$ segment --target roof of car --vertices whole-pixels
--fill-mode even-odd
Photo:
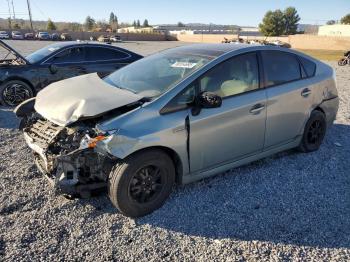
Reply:
[[[226,53],[233,51],[250,47],[252,47],[252,45],[246,44],[194,44],[190,45],[186,45],[172,49],[182,53],[195,54],[207,56],[211,56],[218,57]]]
[[[114,47],[114,46],[103,43],[98,42],[86,41],[66,41],[62,42],[58,42],[51,44],[53,45],[60,48],[68,46],[81,45],[91,44],[95,45],[106,46],[110,46]]]

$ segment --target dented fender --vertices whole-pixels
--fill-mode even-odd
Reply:
[[[118,158],[124,158],[134,149],[136,145],[139,141],[139,139],[132,138],[125,136],[116,134],[112,134],[107,138],[105,140],[101,141],[96,144],[95,151],[102,153],[102,154],[106,152]]]
[[[148,144],[150,144],[151,140],[147,142],[139,138],[134,138],[124,135],[116,133],[114,133],[106,138],[105,140],[100,141],[96,144],[95,151],[99,153],[103,154],[107,153],[118,158],[123,159],[132,153],[140,149],[142,149],[141,146],[143,147]]]

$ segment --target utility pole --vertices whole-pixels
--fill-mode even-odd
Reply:
[[[13,5],[13,0],[11,0],[12,8],[13,12],[13,16],[14,22],[16,19],[15,14],[14,3]]]
[[[9,0],[7,0],[8,5],[9,17],[8,19],[9,23],[9,28],[11,31],[12,27],[11,16],[11,12]]]
[[[30,4],[29,0],[27,0],[28,13],[29,15],[31,30],[33,31],[32,16],[31,11]]]

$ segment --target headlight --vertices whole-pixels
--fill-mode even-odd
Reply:
[[[79,149],[84,149],[91,148],[89,149],[95,148],[98,142],[107,139],[109,136],[118,132],[118,130],[112,130],[104,133],[100,133],[96,136],[94,137],[90,137],[87,133],[81,140]]]

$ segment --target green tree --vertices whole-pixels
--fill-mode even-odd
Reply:
[[[284,34],[289,35],[295,34],[297,33],[298,23],[300,20],[300,18],[298,14],[296,9],[293,7],[289,7],[285,9],[283,13],[284,17],[285,29]]]
[[[116,15],[112,12],[111,11],[109,22],[109,24],[112,30],[114,31],[118,29],[118,19]]]
[[[350,13],[341,18],[341,24],[350,24]]]
[[[15,23],[13,26],[13,28],[19,30],[17,29],[21,29],[21,28],[18,23]]]
[[[132,25],[133,25],[134,28],[138,27],[137,26],[137,24],[135,20],[134,20]]]
[[[147,19],[145,19],[143,23],[143,27],[149,27],[149,24]]]
[[[47,28],[47,30],[51,31],[52,30],[56,30],[57,29],[56,26],[51,19],[48,19]]]
[[[261,33],[266,36],[277,36],[282,35],[285,31],[285,21],[283,12],[278,9],[274,11],[268,11],[265,15],[262,21],[263,22],[259,24],[259,28]]]
[[[325,23],[328,25],[332,25],[336,24],[336,21],[334,20],[330,20]]]
[[[136,27],[139,28],[141,27],[140,20],[138,18],[137,22]]]
[[[86,31],[90,31],[94,29],[96,23],[94,19],[92,17],[88,16],[87,16],[85,20],[84,27]]]
[[[178,22],[177,25],[179,27],[185,27],[185,24],[181,22]]]
[[[115,20],[115,14],[112,12],[110,13],[109,24],[112,26]]]

